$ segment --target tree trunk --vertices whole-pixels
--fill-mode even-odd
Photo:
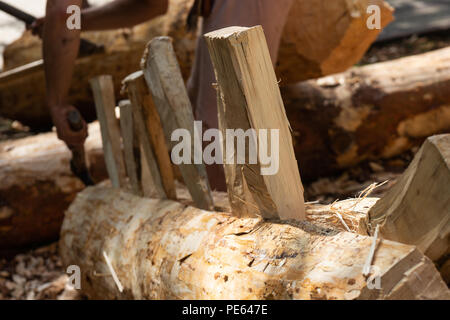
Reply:
[[[368,279],[361,273],[374,239],[368,237],[323,227],[307,222],[268,221],[255,218],[237,218],[228,214],[201,210],[168,200],[143,199],[117,189],[91,187],[79,194],[66,213],[60,240],[61,255],[65,264],[80,266],[82,273],[81,287],[84,293],[90,298],[112,299],[116,298],[127,299],[377,299],[450,299],[449,291],[433,264],[414,247],[386,240],[379,240],[373,261],[372,272]],[[117,288],[103,257],[103,252],[109,257],[112,267],[124,289],[121,294]]]
[[[282,88],[282,92],[288,117],[293,129],[294,145],[302,179],[308,180],[335,172],[340,169],[349,167],[366,160],[392,157],[422,143],[426,137],[434,134],[450,132],[450,47],[423,54],[352,69],[347,72]]]
[[[48,133],[22,139],[0,143],[0,251],[10,250],[57,239],[64,213],[79,191],[84,188],[82,182],[71,173],[69,164],[71,153],[62,141],[58,140],[55,133]],[[91,172],[96,181],[103,180],[106,176],[102,147],[98,123],[89,125],[89,136],[85,145],[87,157],[91,166]]]
[[[346,0],[335,0],[331,6],[328,0],[315,0],[309,1],[295,0],[285,30],[280,49],[280,56],[277,71],[278,77],[286,84],[345,70],[359,61],[369,46],[374,41],[381,30],[369,30],[366,25],[367,16],[366,9],[369,3],[378,4],[381,9],[381,28],[392,20],[392,10],[383,0],[358,0],[350,2]],[[91,119],[95,116],[88,80],[103,74],[113,75],[115,84],[116,96],[119,97],[120,83],[126,76],[140,69],[139,64],[145,44],[155,36],[168,35],[174,39],[174,46],[185,81],[189,75],[193,61],[196,44],[196,35],[185,30],[186,20],[193,0],[172,0],[166,15],[136,27],[131,31],[90,32],[82,35],[87,39],[105,46],[106,53],[78,59],[70,93],[70,102],[82,109],[84,116]],[[50,119],[45,103],[45,84],[42,64],[24,69],[12,69],[42,59],[41,41],[27,32],[23,37],[6,48],[4,54],[5,68],[8,72],[0,76],[0,114],[5,117],[20,121],[29,126],[40,127],[50,126]]]

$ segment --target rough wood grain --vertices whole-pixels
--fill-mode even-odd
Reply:
[[[120,111],[120,125],[122,137],[125,164],[127,173],[133,194],[138,195],[142,195],[142,188],[140,178],[140,173],[138,164],[140,159],[136,157],[140,154],[136,152],[136,148],[139,152],[139,142],[137,138],[137,133],[135,129],[133,118],[133,112],[131,102],[128,100],[124,100],[119,103]]]
[[[72,174],[70,167],[71,153],[62,141],[58,140],[55,133],[46,133],[11,141],[0,142],[0,252],[7,250],[21,249],[25,247],[57,239],[65,212],[77,193],[85,187],[79,179]],[[90,164],[90,172],[96,183],[107,178],[103,154],[99,125],[97,122],[89,125],[89,135],[85,144],[86,155]]]
[[[93,79],[90,81],[94,96],[96,109],[101,129],[106,166],[113,186],[118,188],[127,186],[125,163],[123,156],[121,143],[121,137],[119,123],[115,113],[116,104],[112,77],[104,75]]]
[[[236,215],[259,215],[265,217],[279,217],[283,219],[304,219],[304,208],[303,189],[293,148],[291,133],[262,27],[258,26],[252,28],[232,27],[205,34],[221,95],[220,112],[221,129],[246,130],[255,129],[256,137],[249,136],[249,143],[246,147],[245,165],[240,163],[237,158],[242,152],[239,143],[234,143],[234,137],[224,136],[224,163],[231,166],[231,170],[226,171],[227,184],[233,211]],[[273,158],[277,158],[278,166],[273,172],[263,174],[266,165],[259,151],[265,144],[271,150]],[[258,148],[258,158],[254,164],[250,162],[251,143]],[[278,141],[268,141],[274,139],[272,131],[278,132]],[[233,140],[234,149],[228,150],[229,139]],[[265,139],[260,133],[265,130],[266,134]]]
[[[369,289],[368,281],[362,274],[362,268],[372,242],[372,238],[320,227],[308,222],[264,221],[257,218],[237,218],[225,213],[205,211],[167,200],[145,199],[114,189],[98,187],[91,187],[80,193],[67,212],[61,233],[60,248],[63,260],[66,265],[74,264],[80,266],[82,273],[81,288],[89,298],[110,299],[288,299],[450,299],[449,290],[430,260],[414,247],[386,240],[379,241],[373,264],[381,278],[380,289]],[[95,277],[93,273],[109,273],[102,255],[105,250],[125,290],[120,294],[111,277]]]
[[[392,189],[370,209],[366,222],[367,229],[371,235],[377,225],[380,225],[380,232],[383,238],[409,244],[414,245],[431,259],[438,262],[445,262],[450,254],[450,134],[429,137],[425,142],[406,171]]]
[[[141,144],[142,160],[142,165],[144,174],[142,174],[143,191],[146,196],[160,198],[167,198],[168,195],[165,188],[164,182],[152,144],[152,137],[149,128],[149,124],[144,114],[144,110],[146,101],[149,97],[145,85],[143,82],[141,72],[137,72],[130,75],[123,81],[124,87],[127,92],[133,108],[133,117],[136,127],[139,140]]]
[[[201,142],[195,133],[193,110],[181,74],[178,62],[174,52],[170,38],[166,37],[157,37],[150,42],[147,47],[142,60],[142,66],[145,79],[153,98],[154,103],[162,125],[168,145],[172,148],[176,143],[171,140],[172,133],[178,129],[185,129],[189,131],[193,143],[191,143],[191,159],[190,163],[183,163],[179,165],[180,170],[184,181],[198,207],[204,209],[213,209],[213,204],[210,188],[205,166],[202,161],[199,165],[195,161],[195,144]]]

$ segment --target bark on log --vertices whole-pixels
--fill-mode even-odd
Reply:
[[[392,157],[420,144],[430,135],[450,132],[450,47],[423,54],[352,69],[344,73],[281,88],[289,121],[293,129],[294,145],[302,179],[307,180],[332,173],[366,160]]]
[[[308,222],[265,221],[255,218],[240,219],[224,213],[203,211],[168,200],[143,199],[116,189],[91,187],[79,194],[67,212],[62,229],[60,244],[61,254],[65,264],[74,264],[80,266],[82,273],[81,289],[91,298],[111,299],[115,298],[128,299],[450,299],[450,292],[432,263],[414,247],[386,240],[379,241],[375,254],[374,265],[381,279],[381,289],[370,289],[368,283],[375,284],[374,279],[366,279],[362,274],[362,268],[373,242],[372,238],[320,227]],[[124,288],[122,295],[111,277],[97,275],[109,272],[102,255],[105,251]]]
[[[0,143],[0,251],[5,251],[57,239],[64,213],[79,191],[84,188],[83,183],[71,173],[69,164],[71,153],[62,141],[58,140],[55,133],[48,133],[17,140]],[[89,126],[89,136],[86,142],[86,152],[90,165],[91,172],[95,181],[99,181],[107,178],[98,122]]]
[[[382,28],[392,20],[392,11],[383,0],[335,0],[332,5],[326,0],[313,0],[309,1],[295,0],[282,40],[277,71],[278,77],[286,84],[345,70],[359,61],[381,30],[369,30],[366,25],[367,16],[366,9],[369,4],[380,4]],[[167,15],[137,27],[130,31],[117,31],[86,33],[82,36],[106,47],[106,53],[80,59],[77,62],[70,94],[70,102],[82,109],[83,115],[89,119],[95,117],[88,81],[93,78],[102,74],[113,75],[116,93],[119,98],[120,83],[127,75],[139,70],[139,61],[146,43],[155,36],[166,35],[174,38],[174,45],[184,78],[187,79],[193,62],[196,40],[195,34],[186,32],[185,23],[193,0],[172,0]],[[20,121],[29,126],[48,126],[51,121],[44,103],[45,91],[43,69],[41,65],[23,70],[10,68],[21,66],[41,59],[41,41],[27,33],[24,37],[6,48],[4,55],[6,70],[10,72],[0,76],[0,114],[5,117]]]

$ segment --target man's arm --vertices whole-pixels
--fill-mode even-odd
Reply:
[[[85,123],[83,131],[75,132],[71,130],[67,121],[67,114],[75,108],[68,103],[67,98],[74,69],[74,65],[80,45],[80,30],[69,30],[66,24],[68,16],[67,9],[70,5],[82,6],[83,0],[48,0],[43,35],[44,47],[43,51],[47,93],[47,104],[50,110],[53,122],[57,129],[58,137],[69,146],[83,144],[87,135],[87,128]],[[86,9],[82,11],[82,22],[81,26],[83,30],[99,30],[129,27],[163,14],[167,11],[168,0],[117,0],[103,6]]]
[[[53,122],[57,129],[58,136],[61,140],[65,141],[68,146],[76,146],[84,143],[87,135],[86,123],[84,129],[77,132],[72,131],[67,120],[67,114],[75,108],[69,104],[67,99],[74,68],[74,63],[79,49],[80,41],[80,29],[68,30],[66,23],[68,17],[67,10],[68,6],[73,5],[82,6],[82,0],[47,0],[46,16],[43,33],[43,52],[47,94],[46,96],[47,102]]]

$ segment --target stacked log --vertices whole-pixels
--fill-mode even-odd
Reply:
[[[329,77],[308,81],[295,85],[281,88],[285,103],[287,114],[293,129],[294,148],[303,180],[308,180],[340,170],[366,160],[393,156],[421,143],[427,136],[438,133],[450,132],[450,49],[447,48],[424,54],[353,69],[345,73]],[[44,152],[46,144],[42,141],[50,141],[62,151],[54,154],[53,160],[63,163],[70,157],[70,153],[58,142],[54,134],[45,134],[34,137],[3,144],[13,148],[16,143],[24,146],[31,143],[30,149],[38,154]],[[21,181],[21,172],[13,169],[17,164],[13,161],[2,160],[4,164],[0,171],[4,171],[9,180]],[[35,175],[52,179],[52,167],[33,164]],[[102,156],[100,135],[91,133],[90,141],[97,144],[98,157]],[[14,194],[14,185],[2,184],[3,194]],[[36,192],[31,194],[50,205],[43,194]],[[29,152],[26,156],[31,158],[26,161],[31,165],[36,160]],[[75,194],[74,192],[61,208],[66,208]],[[1,159],[8,159],[7,153],[3,150]],[[58,218],[60,223],[63,211],[59,209]],[[53,230],[53,237],[57,236],[56,226]],[[67,166],[65,170],[67,175],[71,175]],[[36,174],[38,168],[43,171]],[[10,243],[16,243],[13,237]],[[396,74],[390,75],[393,70]]]
[[[359,0],[350,2],[345,0],[334,1],[330,7],[328,0],[317,0],[309,1],[295,0],[292,11],[285,28],[277,70],[278,76],[286,84],[345,70],[359,61],[381,30],[369,30],[365,24],[368,17],[366,9],[369,4],[380,5],[382,28],[392,20],[392,10],[383,0]],[[79,107],[86,118],[91,119],[95,117],[91,94],[89,88],[89,80],[103,74],[112,75],[115,82],[115,93],[119,98],[121,81],[127,75],[139,70],[139,60],[148,41],[157,35],[167,35],[174,39],[174,45],[184,78],[188,78],[193,61],[196,44],[196,35],[186,31],[185,24],[193,0],[172,0],[167,15],[137,27],[131,31],[98,32],[88,33],[82,36],[106,47],[106,53],[78,59],[70,93],[70,102]],[[51,123],[45,103],[45,85],[42,63],[37,63],[41,57],[41,41],[28,33],[5,49],[4,58],[7,72],[0,76],[0,114],[5,117],[20,121],[32,127],[48,127]],[[322,23],[331,24],[328,28],[324,28]],[[35,63],[31,66],[22,67],[28,63]],[[337,29],[334,21],[339,21]],[[325,14],[322,8],[327,8]]]
[[[344,168],[350,167],[364,161],[397,156],[414,146],[418,146],[430,135],[450,132],[450,47],[427,53],[351,69],[346,72],[281,88],[287,114],[293,130],[294,146],[303,179],[310,180],[318,176],[330,174]]]

